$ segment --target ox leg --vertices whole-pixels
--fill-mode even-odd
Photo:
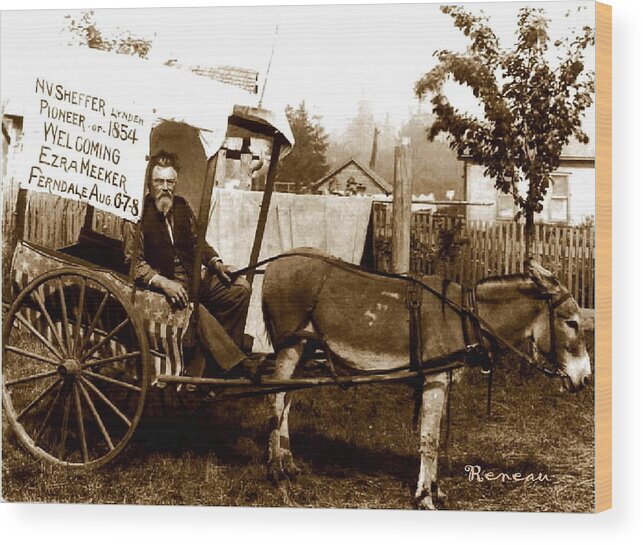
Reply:
[[[420,469],[415,497],[420,508],[435,510],[433,492],[440,500],[444,497],[439,490],[437,482],[437,473],[439,449],[441,420],[445,409],[448,392],[448,372],[426,377],[423,388],[421,414],[420,437]]]
[[[300,473],[299,468],[295,465],[290,447],[288,423],[288,417],[292,399],[292,392],[282,392],[270,396],[273,406],[273,414],[271,418],[271,429],[269,441],[268,464],[268,478],[273,482],[294,477]],[[302,356],[305,342],[301,341],[296,344],[280,351],[277,356],[274,378],[284,380],[291,378]]]

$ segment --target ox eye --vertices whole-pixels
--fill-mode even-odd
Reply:
[[[572,329],[577,332],[579,331],[579,325],[578,321],[574,320],[567,320],[566,319],[565,324]]]

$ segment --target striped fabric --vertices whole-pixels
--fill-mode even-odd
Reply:
[[[156,377],[161,374],[179,376],[184,373],[182,348],[185,334],[193,309],[193,304],[182,310],[175,310],[170,307],[163,295],[147,290],[137,290],[134,301],[134,307],[137,315],[143,319],[143,324],[148,338],[152,368],[152,384],[162,387]],[[46,272],[70,265],[60,254],[55,256],[38,250],[26,242],[20,242],[15,250],[12,267],[12,286],[14,298],[30,282]],[[131,298],[131,287],[120,277],[110,271],[102,269],[91,269],[103,277],[114,292],[128,299]],[[22,314],[47,338],[53,342],[54,335],[38,308],[26,307]],[[125,353],[127,349],[116,337],[99,350],[99,357],[108,357]],[[104,334],[95,331],[89,340],[88,346],[96,344],[103,338]],[[62,323],[58,321],[54,324],[59,334],[62,338],[63,332]],[[44,298],[54,295],[52,288],[45,288]],[[80,269],[80,265],[71,265]]]

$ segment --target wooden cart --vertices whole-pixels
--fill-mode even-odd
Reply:
[[[94,230],[94,207],[89,204],[77,243],[53,250],[23,239],[28,213],[28,184],[21,184],[16,201],[13,240],[3,242],[13,247],[10,274],[4,279],[3,300],[4,315],[2,357],[4,413],[23,446],[35,457],[71,468],[99,467],[113,459],[127,446],[142,417],[150,388],[170,379],[184,377],[183,340],[193,312],[201,275],[196,273],[190,291],[192,303],[185,310],[172,309],[163,295],[135,285],[133,268],[124,268],[122,241]],[[293,143],[284,115],[275,124],[273,114],[265,109],[229,103],[229,93],[225,89],[222,96],[209,96],[220,112],[227,107],[223,128],[190,123],[173,114],[182,107],[178,103],[170,115],[160,115],[149,133],[136,136],[149,142],[148,155],[182,146],[190,139],[199,147],[199,137],[211,137],[213,129],[219,130],[223,144],[218,150],[203,148],[202,177],[182,178],[179,193],[186,197],[197,214],[197,255],[194,262],[200,265],[218,161],[225,160],[225,143],[231,139],[263,139],[271,158],[250,264],[258,259],[279,156]],[[104,75],[112,65],[125,74],[148,69],[150,65],[130,58],[98,52],[81,53],[82,77],[90,77],[92,69]],[[202,87],[200,95],[194,90],[193,102],[204,98],[202,93],[221,88],[199,80],[197,76],[179,76],[177,69],[165,68],[169,83],[194,113],[188,86]],[[132,214],[140,219],[142,206]],[[86,59],[96,59],[97,67]],[[144,163],[145,156],[136,158]]]

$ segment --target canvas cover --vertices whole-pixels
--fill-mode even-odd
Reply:
[[[372,198],[349,198],[325,195],[300,195],[275,192],[272,196],[259,258],[263,259],[278,255],[301,246],[312,247],[338,257],[350,263],[359,264],[362,258],[371,214]],[[250,192],[217,188],[213,193],[206,238],[228,264],[241,268],[248,265],[263,196],[262,192]],[[261,299],[263,276],[258,274],[254,280],[249,312],[245,332],[254,338],[253,350],[261,352],[271,352],[272,348],[266,332],[261,309]]]

